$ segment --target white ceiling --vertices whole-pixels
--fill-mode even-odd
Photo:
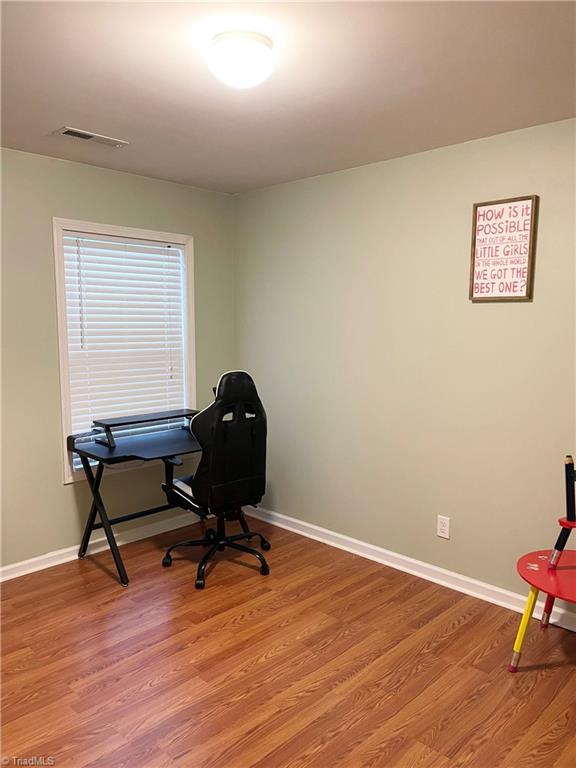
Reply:
[[[563,118],[575,115],[575,3],[567,2],[264,3],[223,5],[215,3],[2,2],[3,69],[2,142],[5,146],[232,193],[395,157]],[[253,90],[235,91],[215,80],[191,41],[195,30],[208,18],[232,12],[256,14],[280,28],[283,40],[277,70],[267,82]],[[129,146],[118,150],[52,135],[63,124],[128,140]]]

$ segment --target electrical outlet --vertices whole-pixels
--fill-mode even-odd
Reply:
[[[437,518],[437,536],[447,539],[451,538],[450,537],[450,518],[446,516],[438,515]]]

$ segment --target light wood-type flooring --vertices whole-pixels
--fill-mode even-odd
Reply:
[[[531,623],[520,670],[515,676],[506,671],[519,615],[283,530],[250,521],[271,539],[270,576],[261,577],[253,559],[236,551],[222,554],[208,573],[205,591],[194,590],[196,549],[175,557],[172,569],[161,568],[162,549],[170,543],[199,533],[199,525],[121,547],[131,581],[127,589],[116,582],[109,551],[4,583],[3,587],[3,765],[15,764],[11,758],[52,758],[57,768],[169,768],[361,768],[576,768],[576,635],[555,627],[541,631],[537,622]]]

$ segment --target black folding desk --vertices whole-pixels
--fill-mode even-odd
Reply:
[[[76,453],[80,458],[93,499],[78,554],[80,560],[85,557],[92,532],[103,527],[116,566],[121,584],[127,587],[129,580],[112,529],[113,525],[174,508],[171,503],[109,519],[100,491],[100,487],[105,467],[137,460],[149,461],[166,460],[201,451],[200,446],[189,430],[177,426],[148,433],[117,437],[113,435],[113,429],[183,418],[190,419],[198,411],[184,409],[136,416],[95,421],[93,425],[104,431],[88,438],[84,435],[70,435],[67,440],[68,450]],[[93,470],[92,462],[96,462],[96,471]],[[101,522],[95,522],[97,514]]]

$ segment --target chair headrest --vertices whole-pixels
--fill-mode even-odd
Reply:
[[[223,374],[220,378],[216,389],[215,396],[215,401],[222,400],[230,401],[241,400],[259,400],[255,384],[251,376],[246,371],[232,371]]]

